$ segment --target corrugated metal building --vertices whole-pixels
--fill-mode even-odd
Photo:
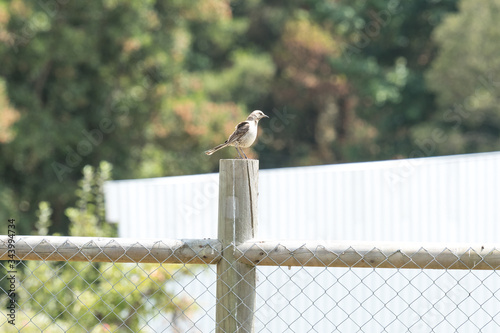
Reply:
[[[258,239],[315,240],[341,240],[451,243],[449,242],[497,242],[500,235],[500,152],[402,160],[262,170],[259,175],[259,223],[257,235]],[[201,175],[120,181],[112,181],[105,185],[107,220],[119,223],[119,237],[140,238],[217,238],[218,174]],[[346,319],[331,319],[329,312],[318,310],[330,306],[333,298],[315,301],[313,307],[316,311],[300,309],[308,297],[305,293],[327,295],[342,292],[338,290],[324,290],[323,286],[332,285],[331,280],[347,271],[360,279],[370,273],[365,270],[332,270],[335,274],[325,273],[325,269],[308,269],[307,276],[317,274],[319,278],[313,279],[316,289],[309,288],[310,278],[299,278],[295,271],[280,270],[280,274],[275,274],[276,268],[258,268],[263,278],[258,290],[257,316],[270,318],[256,321],[257,331],[279,332],[284,331],[305,332],[312,328],[320,332],[335,331],[356,331],[371,324],[389,327],[387,331],[407,330],[412,319],[402,320],[388,307],[400,308],[406,301],[400,297],[394,305],[383,304],[378,311],[376,305],[362,304],[375,307],[376,316],[371,313],[345,315]],[[364,290],[357,295],[350,291],[344,305],[336,302],[334,306],[347,308],[372,292]],[[280,283],[286,284],[292,274],[297,282],[293,290],[281,295]],[[208,316],[214,318],[213,300],[206,292],[198,301],[207,302]],[[193,332],[213,326],[213,320],[197,319]],[[414,272],[400,271],[392,284],[404,283]],[[290,323],[283,315],[294,312],[300,318]],[[352,279],[343,281],[337,280],[345,289]],[[412,310],[421,321],[425,321],[418,310]],[[377,275],[390,279],[392,275],[386,272]],[[448,273],[451,283],[456,279],[454,273]],[[426,288],[426,283],[415,281],[416,285]],[[269,316],[281,307],[280,315]],[[433,330],[447,332],[446,326]],[[207,279],[215,279],[212,272],[207,274]],[[461,327],[465,330],[470,328],[467,323]],[[433,276],[436,272],[428,272],[425,276]],[[461,315],[458,311],[456,320],[460,321]],[[422,328],[435,327],[428,323]],[[280,296],[273,299],[278,289]],[[489,331],[487,324],[482,331]],[[419,307],[418,300],[412,305]],[[460,310],[467,305],[462,303]]]

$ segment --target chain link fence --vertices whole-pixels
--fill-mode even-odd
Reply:
[[[232,245],[223,248],[219,240],[136,240],[113,238],[18,236],[15,240],[15,268],[9,266],[8,237],[0,239],[0,257],[4,273],[0,279],[2,308],[0,318],[0,331],[5,332],[225,332],[219,321],[230,318],[237,321],[237,331],[245,332],[249,326],[257,332],[497,332],[500,328],[500,257],[498,247],[485,245],[379,244],[360,243],[248,241],[237,246]],[[230,294],[241,295],[237,290],[251,286],[248,296],[237,298],[236,312],[229,308],[223,298]],[[242,272],[238,264],[256,272],[255,282],[251,274],[237,275],[239,281],[231,281],[226,274],[231,269]],[[14,312],[9,309],[10,295],[16,300]],[[231,264],[224,272],[219,271],[223,262]],[[234,262],[226,259],[228,251],[234,256]],[[218,289],[222,285],[227,287],[222,295]],[[11,324],[12,312],[15,316],[15,325]],[[15,276],[13,296],[11,280]],[[241,321],[250,320],[250,324]]]

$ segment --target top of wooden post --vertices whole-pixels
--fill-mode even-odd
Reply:
[[[259,168],[259,161],[254,159],[220,159],[219,176],[219,226],[218,238],[224,244],[228,244],[232,243],[236,245],[254,237],[256,232],[257,224],[258,166]]]

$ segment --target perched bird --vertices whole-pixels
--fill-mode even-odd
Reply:
[[[258,127],[258,123],[260,119],[269,117],[259,110],[255,110],[247,117],[246,121],[241,122],[236,126],[235,130],[224,143],[217,146],[212,149],[205,151],[206,155],[210,155],[219,150],[227,146],[234,146],[236,149],[240,158],[243,158],[240,153],[240,150],[246,158],[244,159],[248,159],[244,152],[242,148],[247,148],[251,146],[255,140],[257,135]]]

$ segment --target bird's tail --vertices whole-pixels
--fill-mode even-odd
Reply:
[[[229,144],[225,143],[222,143],[224,144],[221,144],[209,150],[205,151],[205,154],[210,155],[211,155],[215,152],[227,146]]]

